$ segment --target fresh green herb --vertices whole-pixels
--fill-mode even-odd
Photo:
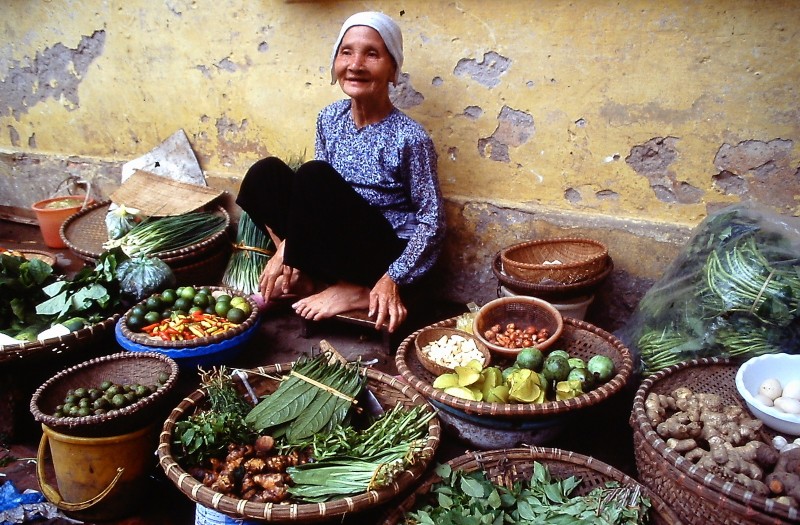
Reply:
[[[36,313],[36,305],[47,298],[42,288],[55,281],[56,277],[51,267],[40,260],[36,259],[28,260],[21,256],[2,253],[0,257],[0,331],[9,336],[16,337],[26,328],[32,325],[44,325],[44,321]],[[37,330],[32,334],[34,341]]]
[[[434,525],[493,524],[513,523],[525,525],[542,523],[572,525],[617,524],[633,525],[648,523],[650,500],[642,495],[639,486],[622,486],[616,482],[608,482],[604,487],[596,487],[585,496],[571,495],[582,481],[573,476],[561,480],[553,479],[546,465],[534,461],[531,480],[511,482],[507,486],[493,483],[482,470],[470,472],[451,469],[446,463],[436,467],[436,474],[443,479],[432,486],[427,500],[420,500],[412,511],[406,514],[405,525]],[[501,474],[500,478],[507,479],[511,475]]]
[[[209,238],[223,230],[226,226],[226,218],[211,212],[191,212],[185,214],[156,218],[149,218],[137,224],[127,233],[118,239],[110,240],[104,244],[104,248],[120,247],[128,256],[141,255],[174,250],[187,247]]]
[[[246,295],[250,295],[259,291],[259,278],[261,273],[274,252],[273,244],[270,238],[256,226],[249,214],[243,211],[238,224],[237,237],[233,252],[223,275],[221,284],[239,291]]]

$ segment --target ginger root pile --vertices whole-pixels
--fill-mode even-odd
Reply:
[[[747,489],[766,497],[775,497],[787,504],[796,506],[800,500],[800,447],[786,447],[779,452],[770,444],[763,441],[761,435],[762,422],[750,416],[746,410],[736,405],[725,405],[721,397],[715,394],[693,392],[687,387],[678,387],[670,395],[650,393],[645,401],[646,415],[660,437],[665,440],[667,446],[702,468],[725,479],[744,485]]]

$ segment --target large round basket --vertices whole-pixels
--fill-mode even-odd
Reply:
[[[142,300],[131,308],[119,321],[119,330],[123,337],[141,346],[159,348],[180,349],[197,348],[219,343],[237,336],[247,331],[256,324],[259,318],[259,309],[257,304],[254,300],[238,291],[222,287],[208,286],[211,292],[222,292],[232,297],[237,296],[244,298],[250,306],[251,310],[250,314],[246,320],[232,328],[209,336],[186,340],[168,340],[152,337],[143,332],[134,332],[128,327],[127,318],[134,307],[144,305],[148,299]]]
[[[528,241],[510,246],[500,251],[503,270],[514,277],[535,284],[544,283],[573,284],[594,277],[605,269],[607,265],[608,251],[604,244],[594,240],[574,238],[557,238]]]
[[[61,371],[43,384],[34,393],[30,402],[30,408],[35,420],[58,432],[73,436],[86,437],[115,436],[141,429],[166,412],[167,400],[178,379],[178,365],[171,359],[159,353],[118,353],[92,359]],[[56,407],[63,403],[68,391],[81,387],[86,388],[96,387],[105,380],[121,385],[129,384],[158,385],[158,390],[128,406],[110,411],[104,414],[78,417],[55,417]],[[159,384],[159,377],[165,374],[167,379]]]
[[[473,330],[475,337],[496,355],[512,358],[518,354],[523,346],[504,347],[496,341],[490,341],[485,335],[493,326],[499,326],[502,332],[510,322],[522,330],[533,326],[537,332],[542,330],[546,332],[546,339],[525,346],[534,346],[543,351],[553,346],[563,332],[564,322],[561,313],[551,304],[539,298],[523,296],[496,298],[481,307],[474,317]]]
[[[468,453],[450,460],[448,464],[453,469],[469,472],[482,471],[496,483],[509,487],[515,482],[531,480],[533,472],[533,463],[537,462],[546,466],[554,479],[563,479],[574,476],[580,479],[581,483],[575,490],[574,495],[584,495],[599,487],[613,481],[625,486],[636,487],[651,501],[650,522],[659,525],[677,525],[681,523],[679,517],[654,493],[614,467],[593,458],[576,453],[555,448],[541,447],[518,448]],[[441,480],[434,472],[425,477],[416,490],[385,515],[381,525],[397,525],[403,523],[405,514],[428,500],[431,487]]]
[[[78,257],[88,262],[96,261],[104,251],[103,244],[108,241],[108,232],[105,220],[111,202],[109,200],[96,203],[73,215],[62,224],[60,232],[61,238],[70,250]],[[230,224],[230,216],[222,206],[216,206],[212,211],[225,219],[225,226],[222,230],[198,243],[179,249],[159,252],[151,254],[168,264],[171,268],[182,267],[194,263],[201,262],[210,257],[222,246],[228,248],[228,241],[227,230]]]
[[[426,458],[402,473],[390,486],[344,498],[317,504],[294,503],[284,504],[258,503],[231,497],[212,490],[190,475],[178,464],[172,454],[173,433],[177,422],[186,417],[206,401],[206,392],[202,388],[193,392],[181,401],[165,422],[159,438],[157,453],[159,463],[170,480],[190,499],[204,506],[234,518],[281,523],[312,523],[340,518],[348,514],[372,510],[411,488],[426,470],[437,450],[440,439],[440,426],[436,416],[429,422],[424,454]],[[388,409],[400,404],[410,406],[425,404],[425,400],[415,390],[398,379],[376,370],[366,369],[368,387],[383,408]],[[258,368],[248,373],[247,380],[258,396],[269,394],[277,388],[278,380],[269,378],[290,373],[292,367],[291,363]]]
[[[102,321],[64,335],[31,342],[21,342],[17,345],[0,345],[0,365],[18,362],[23,360],[27,362],[60,357],[83,347],[113,333],[113,329],[121,314],[117,313]]]
[[[730,361],[717,358],[706,358],[684,362],[664,369],[646,378],[641,384],[635,396],[630,422],[633,429],[635,459],[640,481],[660,496],[688,524],[784,524],[800,522],[800,509],[776,502],[748,490],[742,485],[713,474],[689,461],[669,447],[656,432],[645,411],[645,400],[650,393],[668,394],[678,387],[688,387],[691,391],[718,394],[726,405],[738,405],[747,410],[736,389],[735,380],[738,365]],[[775,434],[764,426],[764,440],[770,440]]]
[[[428,399],[470,414],[500,418],[523,418],[528,420],[562,414],[600,403],[619,391],[627,384],[632,372],[633,363],[631,353],[624,344],[612,335],[588,323],[570,318],[565,318],[562,334],[553,347],[566,350],[572,356],[587,360],[595,355],[607,355],[614,363],[616,374],[607,382],[589,392],[570,399],[527,404],[505,403],[493,403],[472,401],[449,395],[431,385],[436,377],[423,367],[417,358],[414,349],[414,342],[419,330],[406,337],[399,346],[395,358],[397,369],[405,380]],[[456,317],[431,325],[436,326],[455,327]]]
[[[613,270],[614,266],[611,256],[607,258],[606,266],[594,276],[571,284],[564,284],[552,282],[535,284],[513,276],[504,271],[501,259],[501,253],[497,251],[492,264],[492,271],[498,281],[498,298],[500,295],[500,286],[504,286],[516,293],[522,295],[529,295],[556,302],[594,293],[606,280]]]

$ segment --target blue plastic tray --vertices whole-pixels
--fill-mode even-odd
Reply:
[[[243,349],[246,343],[255,333],[261,323],[257,320],[252,326],[243,332],[231,338],[217,343],[201,346],[179,349],[163,347],[146,346],[132,341],[122,334],[120,321],[115,324],[115,338],[123,349],[133,352],[157,352],[168,356],[176,361],[181,368],[193,369],[199,366],[207,367],[221,365],[236,357]]]

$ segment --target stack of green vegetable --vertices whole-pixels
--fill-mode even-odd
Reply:
[[[745,359],[762,354],[779,352],[796,353],[800,347],[800,225],[788,218],[745,204],[731,206],[711,215],[699,225],[690,243],[668,269],[664,276],[645,295],[631,319],[618,336],[640,355],[642,373],[648,374],[685,360],[715,356]]]
[[[122,251],[129,256],[143,255],[176,250],[190,246],[205,240],[225,229],[228,221],[217,213],[200,211],[173,216],[161,217],[150,217],[136,224],[125,234],[121,238],[108,240],[103,246],[106,249],[121,247]]]
[[[259,276],[273,253],[271,239],[255,225],[249,214],[243,211],[239,220],[236,243],[232,254],[222,278],[223,285],[241,292],[246,295],[251,295],[259,291]]]

